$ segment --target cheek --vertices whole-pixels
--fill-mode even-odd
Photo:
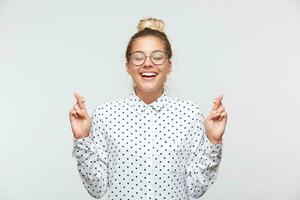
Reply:
[[[141,77],[140,76],[139,73],[135,71],[131,71],[131,75],[133,79],[137,79]]]
[[[127,69],[128,74],[133,77],[138,75],[137,71],[133,68],[131,67],[133,66],[128,66]]]
[[[162,68],[160,72],[162,74],[160,75],[167,76],[169,74],[170,68],[171,67],[167,66],[163,68]]]

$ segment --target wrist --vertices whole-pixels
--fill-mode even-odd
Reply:
[[[208,140],[213,144],[220,144],[222,141],[222,137],[220,138],[215,138],[208,136],[207,135]]]
[[[77,140],[84,138],[87,138],[89,136],[87,135],[83,135],[77,136],[73,135],[73,138]]]

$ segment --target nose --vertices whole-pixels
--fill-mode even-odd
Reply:
[[[147,56],[144,63],[144,66],[153,66],[154,65],[151,60],[150,57],[151,56]]]

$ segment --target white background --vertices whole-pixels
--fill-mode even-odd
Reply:
[[[91,199],[80,180],[75,161],[72,157],[72,135],[67,112],[75,102],[72,92],[77,91],[87,99],[87,107],[90,112],[98,105],[127,95],[132,82],[125,70],[125,49],[131,35],[135,33],[139,19],[147,17],[155,17],[163,19],[166,24],[166,30],[174,51],[172,75],[168,78],[168,86],[175,95],[199,103],[207,114],[211,108],[213,99],[220,94],[224,95],[223,102],[229,115],[224,141],[223,157],[217,181],[213,185],[202,198],[206,200],[251,200],[255,199],[292,200],[300,200],[299,182],[300,178],[300,138],[299,134],[300,114],[299,76],[300,58],[300,4],[298,0],[282,1],[276,0],[270,1],[262,0],[244,1],[236,0],[210,1],[206,0],[168,1],[153,0],[149,1],[85,1],[73,0],[47,1],[29,0],[25,1],[0,0],[0,97],[1,113],[0,118],[1,128],[0,151],[0,200],[38,200]]]

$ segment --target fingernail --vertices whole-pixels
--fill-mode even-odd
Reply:
[[[213,109],[213,113],[216,113],[218,111],[214,110]]]

